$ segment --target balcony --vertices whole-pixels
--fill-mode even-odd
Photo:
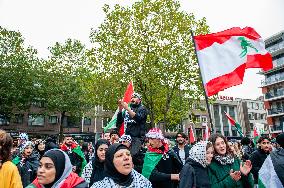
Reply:
[[[284,76],[279,77],[274,79],[269,79],[263,80],[261,81],[261,85],[262,87],[271,85],[277,83],[279,83],[283,81],[284,83]]]
[[[280,99],[284,98],[284,88],[280,88],[282,89],[279,89],[275,92],[269,92],[265,94],[265,101],[271,101]]]
[[[268,109],[268,116],[267,117],[283,116],[284,116],[284,108],[271,108],[273,109]]]

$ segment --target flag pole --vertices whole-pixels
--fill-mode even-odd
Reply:
[[[211,129],[211,133],[214,132],[213,124],[212,122],[212,118],[211,116],[209,102],[208,97],[206,93],[205,87],[204,86],[204,82],[202,76],[199,62],[196,49],[196,44],[194,39],[194,35],[192,30],[190,30],[191,35],[193,44],[194,44],[194,49],[197,61],[199,68],[199,74],[202,82],[202,86],[204,93],[206,103],[207,109],[207,111],[209,115],[209,120]]]

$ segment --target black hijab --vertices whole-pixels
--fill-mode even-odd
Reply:
[[[97,153],[98,148],[102,145],[105,144],[109,146],[110,144],[108,140],[104,139],[99,139],[95,145],[95,156],[92,160],[92,164],[93,168],[92,173],[90,179],[90,185],[91,185],[95,182],[102,180],[105,176],[104,169],[104,161],[100,161],[98,156]]]
[[[54,183],[55,182],[61,177],[64,171],[65,167],[65,157],[63,153],[61,151],[57,150],[51,150],[47,152],[42,156],[44,157],[48,157],[53,161],[56,171],[55,180],[51,183],[47,185],[44,186],[47,188],[52,187],[52,186]]]
[[[125,149],[129,150],[129,148],[124,145],[119,143],[114,143],[116,144],[112,144],[108,149],[106,153],[105,168],[105,172],[107,177],[109,177],[116,183],[123,186],[128,186],[132,184],[133,178],[130,172],[127,176],[118,172],[113,163],[114,155],[117,151],[121,149]]]

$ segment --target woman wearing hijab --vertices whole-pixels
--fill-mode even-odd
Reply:
[[[24,187],[30,184],[36,177],[37,167],[38,169],[39,164],[39,160],[37,155],[35,155],[33,142],[29,141],[26,141],[25,143],[24,141],[20,147],[20,155],[15,158],[14,158],[12,162],[18,167],[19,173],[20,174],[23,186]]]
[[[211,162],[213,155],[214,149],[212,143],[207,141],[201,141],[197,143],[190,149],[189,156],[185,163],[184,167],[180,173],[180,181],[179,188],[210,188],[209,175],[208,177],[207,167]],[[201,177],[203,178],[198,178]]]
[[[252,174],[250,172],[252,168],[251,162],[248,160],[242,164],[239,158],[234,155],[230,148],[226,139],[223,135],[217,133],[211,135],[209,139],[212,143],[214,148],[214,156],[212,161],[208,169],[210,182],[212,188],[229,187],[234,188],[253,187],[254,185]]]
[[[92,185],[93,183],[101,180],[104,179],[105,175],[104,170],[105,154],[109,146],[110,145],[108,140],[104,139],[99,139],[95,145],[95,155],[93,159],[84,167],[83,171],[82,176],[89,185]]]
[[[40,164],[37,173],[37,178],[29,185],[25,188],[85,188],[87,187],[87,183],[85,182],[83,178],[79,177],[76,173],[72,172],[72,166],[69,158],[67,154],[61,150],[57,149],[54,149],[50,150],[45,153],[40,161]]]
[[[110,146],[106,153],[105,166],[105,173],[106,177],[102,180],[93,184],[91,188],[112,188],[116,187],[127,188],[152,188],[150,181],[133,169],[133,167],[132,158],[130,153],[129,148],[122,144],[118,143],[114,143],[114,144]]]

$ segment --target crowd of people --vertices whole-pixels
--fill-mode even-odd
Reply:
[[[146,111],[141,102],[142,97],[135,92],[132,98],[130,107],[120,100],[119,105],[120,109],[117,128],[103,134],[101,138],[91,143],[77,143],[71,135],[65,135],[64,140],[59,144],[53,136],[46,139],[30,139],[26,133],[21,133],[15,141],[8,133],[0,129],[0,188],[89,188],[113,188],[117,187],[126,188],[212,188],[230,187],[235,188],[258,187],[283,187],[284,183],[284,133],[278,135],[276,139],[272,140],[266,135],[261,136],[255,144],[249,137],[243,137],[241,141],[230,140],[218,133],[211,134],[209,140],[201,140],[192,144],[188,144],[188,137],[182,132],[177,133],[175,139],[177,145],[171,146],[159,128],[153,128],[145,132]],[[125,125],[125,133],[121,136],[118,129],[123,121]]]

